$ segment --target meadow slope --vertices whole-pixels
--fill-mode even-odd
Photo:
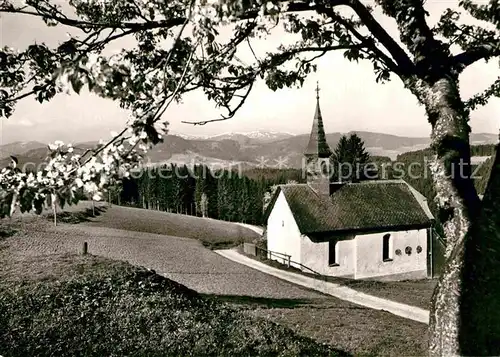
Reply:
[[[90,253],[109,258],[127,261],[132,264],[146,267],[199,292],[206,298],[222,301],[250,316],[264,318],[290,328],[300,335],[309,337],[343,351],[356,354],[387,355],[424,355],[427,343],[426,325],[396,317],[386,312],[367,309],[291,284],[230,261],[205,248],[200,240],[164,235],[157,232],[169,232],[179,234],[190,234],[199,238],[215,241],[222,235],[225,242],[230,236],[215,228],[219,222],[209,219],[211,226],[202,233],[193,232],[193,227],[183,227],[181,218],[171,227],[167,227],[175,217],[186,218],[179,215],[165,215],[158,212],[112,206],[97,217],[89,217],[74,211],[63,218],[67,221],[54,228],[49,219],[24,216],[5,223],[19,231],[3,243],[4,251],[2,260],[10,259],[3,269],[8,274],[40,274],[46,277],[47,271],[53,273],[52,279],[58,279],[57,270],[51,269],[58,256],[79,252],[84,241],[88,242]],[[247,232],[239,230],[244,227],[237,227],[235,232]],[[230,223],[220,222],[225,228]],[[140,231],[135,231],[133,227],[139,227]]]

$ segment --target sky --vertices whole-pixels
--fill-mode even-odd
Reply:
[[[376,84],[371,62],[352,63],[344,59],[341,53],[333,52],[317,60],[318,71],[310,75],[301,89],[284,89],[273,92],[262,82],[257,83],[247,101],[234,118],[226,121],[197,126],[180,123],[184,120],[191,121],[214,119],[225,113],[220,111],[199,92],[192,92],[185,96],[181,104],[173,104],[163,116],[169,123],[170,132],[196,136],[215,135],[228,132],[275,131],[302,134],[310,131],[315,107],[315,89],[317,80],[320,86],[320,102],[326,132],[370,131],[405,136],[429,136],[430,126],[426,119],[424,109],[395,76],[391,82],[384,84]],[[0,121],[0,145],[11,142],[35,140],[45,142],[52,142],[59,139],[69,143],[111,138],[110,132],[120,130],[128,118],[128,111],[119,108],[118,103],[84,92],[79,95],[60,94],[49,102],[40,104],[31,97],[18,103],[14,116]],[[0,16],[0,46],[9,46],[22,49],[35,41],[54,46],[67,38],[68,28],[63,26],[46,27],[42,21],[29,17],[8,14]],[[461,91],[464,99],[487,88],[500,74],[498,60],[489,63],[479,62],[469,67],[461,76]],[[500,99],[494,98],[489,104],[472,113],[470,122],[473,132],[498,133],[499,127]],[[259,54],[277,48],[286,37],[281,29],[277,30],[264,41],[254,40],[253,46]],[[449,0],[427,0],[426,7],[431,14],[430,24],[436,20],[446,7],[453,7],[456,2]],[[391,33],[395,33],[395,23],[390,19],[376,12],[377,19]]]

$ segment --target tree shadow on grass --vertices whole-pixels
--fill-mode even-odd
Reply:
[[[317,309],[362,310],[368,309],[366,307],[345,303],[347,304],[340,303],[340,306],[336,303],[333,305],[322,299],[305,299],[275,298],[256,297],[244,295],[227,295],[205,294],[201,294],[205,297],[219,301],[237,305],[241,305],[250,308],[254,307],[269,308],[286,308],[290,309],[304,307],[312,309]]]
[[[8,227],[0,226],[0,242],[14,235],[19,231]]]
[[[242,239],[235,239],[237,240],[217,241],[212,241],[202,240],[202,242],[203,246],[211,250],[231,249],[240,245],[243,244],[244,240]]]
[[[282,299],[259,297],[248,296],[240,295],[225,295],[205,294],[201,294],[210,299],[214,299],[223,302],[240,305],[244,305],[257,307],[278,308],[293,308],[303,306],[307,306],[311,304],[311,300],[305,299],[290,299],[286,298]]]
[[[206,298],[217,300],[218,302],[222,302],[241,306],[246,309],[259,308],[281,308],[290,309],[306,307],[311,308],[316,306],[314,305],[318,302],[313,299],[290,299],[286,298],[280,299],[276,298],[254,297],[250,296],[230,295],[200,294]],[[344,351],[330,346],[331,350],[331,356],[340,357],[350,357],[354,355]],[[295,332],[300,334],[299,330]],[[363,307],[359,307],[360,309],[364,309]],[[346,307],[342,307],[344,310]]]
[[[68,212],[64,211],[57,214],[57,221],[59,222],[71,224],[76,224],[84,222],[90,222],[92,218],[96,218],[106,211],[107,207],[105,205],[100,207],[95,207],[93,212],[92,208],[87,208],[83,211],[73,212]],[[48,220],[53,220],[54,215],[51,213],[47,215]]]

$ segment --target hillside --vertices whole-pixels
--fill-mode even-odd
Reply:
[[[293,134],[280,132],[268,131],[253,131],[251,132],[231,132],[223,133],[211,136],[196,136],[186,135],[178,133],[170,133],[173,135],[179,136],[185,139],[190,140],[207,140],[211,141],[232,140],[236,141],[242,145],[248,145],[264,143],[276,141],[292,137],[295,135]]]
[[[256,165],[264,164],[271,167],[276,166],[280,163],[284,166],[294,168],[300,168],[302,164],[303,152],[309,140],[309,134],[290,136],[281,139],[269,141],[252,138],[242,138],[241,134],[236,134],[231,139],[224,135],[218,137],[206,139],[186,139],[173,135],[168,135],[163,143],[158,145],[149,152],[148,157],[151,162],[201,163],[212,164],[219,166],[228,166],[245,163]],[[396,160],[397,155],[407,152],[423,149],[429,146],[430,138],[405,137],[380,133],[358,131],[357,133],[363,140],[367,149],[372,155],[389,157]],[[471,144],[490,144],[499,141],[496,134],[471,134]],[[343,133],[328,133],[327,140],[331,148],[335,147]]]
[[[32,144],[25,145],[18,143],[8,144],[0,147],[0,152],[2,152],[2,156],[0,156],[0,167],[5,167],[11,163],[10,155],[15,156],[18,161],[18,166],[30,170],[37,170],[45,162],[48,156],[49,152],[48,146],[44,144],[36,142],[32,142]],[[95,143],[88,142],[90,143],[82,143],[75,145],[74,152],[81,155],[88,149],[93,147]],[[13,150],[9,153],[4,155],[8,150]]]
[[[346,355],[312,339],[298,335],[291,330],[260,318],[252,318],[221,303],[204,297],[186,287],[144,268],[138,268],[126,263],[93,256],[63,255],[51,255],[51,265],[46,265],[47,256],[13,262],[10,258],[6,269],[0,269],[0,342],[2,353],[7,356],[199,356],[247,356],[300,356],[307,355],[330,356]],[[13,268],[22,268],[23,276]],[[36,268],[44,264],[44,270]]]
[[[225,258],[206,249],[197,240],[105,227],[98,223],[118,207],[114,206],[97,218],[88,216],[91,221],[53,226],[50,220],[27,215],[6,223],[18,232],[0,242],[0,297],[0,344],[3,356],[266,356],[300,356],[339,355],[349,356],[398,355],[404,350],[409,355],[423,355],[427,346],[426,325],[396,316],[384,311],[368,309],[291,284]],[[166,227],[163,221],[153,219],[153,225],[143,227],[152,232]],[[73,255],[87,241],[91,255]],[[148,217],[129,215],[125,208],[121,213],[135,221],[148,222]],[[139,210],[145,214],[161,215],[152,211]],[[73,205],[70,212],[80,212]],[[128,227],[139,227],[130,221]],[[133,267],[143,266],[153,270]]]
[[[40,149],[46,149],[47,145],[40,142],[34,141],[30,141],[28,142],[15,142],[3,145],[0,146],[0,159],[8,157],[11,155],[16,155],[20,156],[30,151]]]
[[[247,134],[239,133],[223,134],[212,137],[201,138],[173,135],[167,135],[163,142],[154,147],[147,155],[147,163],[157,163],[174,162],[178,164],[186,164],[203,163],[221,168],[236,165],[251,166],[264,165],[272,167],[276,166],[298,168],[302,165],[303,151],[308,142],[309,134],[292,136],[285,133],[273,133],[256,132]],[[373,132],[357,131],[356,133],[362,138],[368,151],[373,155],[390,157],[392,160],[402,153],[424,149],[429,146],[430,139],[422,137],[407,137]],[[28,162],[38,164],[44,159],[47,153],[46,145],[38,142],[14,143],[0,146],[0,165],[5,166],[10,162],[9,155],[16,155],[22,164]],[[497,135],[484,133],[471,134],[471,144],[489,144],[498,142]],[[327,141],[333,149],[343,133],[327,133]],[[88,142],[74,145],[80,148],[85,149],[96,143]]]

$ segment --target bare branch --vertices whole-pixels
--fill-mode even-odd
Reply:
[[[377,56],[384,65],[393,72],[397,74],[402,74],[402,71],[394,61],[381,50],[377,46],[375,42],[364,36],[347,20],[338,14],[331,8],[323,8],[317,10],[319,14],[324,14],[331,18],[331,19],[340,24],[356,37],[360,41],[366,44],[369,51],[372,51],[375,56]]]
[[[169,95],[170,99],[164,106],[166,100],[168,97],[168,95],[165,99],[156,112],[153,117],[153,121],[155,121],[159,119],[170,105],[175,97],[179,92],[180,88],[181,88],[185,78],[188,69],[191,63],[191,61],[196,50],[198,46],[197,44],[196,46],[194,46],[187,60],[185,65],[181,76],[174,91],[173,92],[170,96]]]
[[[195,125],[205,125],[212,122],[223,121],[233,118],[237,111],[242,107],[251,91],[255,82],[253,80],[249,83],[248,87],[247,91],[246,91],[238,105],[233,109],[229,110],[229,114],[226,116],[221,116],[221,118],[214,119],[203,121],[181,121],[181,123],[183,123]]]
[[[237,78],[236,85],[228,88],[225,88],[204,84],[205,87],[213,88],[227,91],[241,89],[247,87],[244,95],[232,95],[232,97],[236,96],[242,98],[242,99],[236,107],[232,109],[228,108],[229,114],[225,116],[223,115],[219,118],[202,121],[182,121],[182,123],[196,125],[204,125],[208,123],[227,120],[233,118],[236,113],[242,106],[245,102],[255,82],[255,80],[260,73],[263,73],[271,67],[276,67],[291,59],[292,57],[301,53],[310,52],[319,52],[321,53],[310,59],[302,61],[305,62],[310,62],[322,56],[329,51],[344,49],[362,48],[366,45],[360,43],[359,44],[347,45],[316,47],[306,47],[294,48],[284,52],[276,54],[272,56],[264,62],[260,63],[259,67],[253,72],[251,76],[241,76]],[[220,78],[216,80],[224,82],[225,79],[234,81],[235,77],[229,77],[227,78]]]
[[[246,40],[249,47],[255,59],[259,64],[260,62],[260,61],[255,52],[252,46],[249,38],[247,36]]]

